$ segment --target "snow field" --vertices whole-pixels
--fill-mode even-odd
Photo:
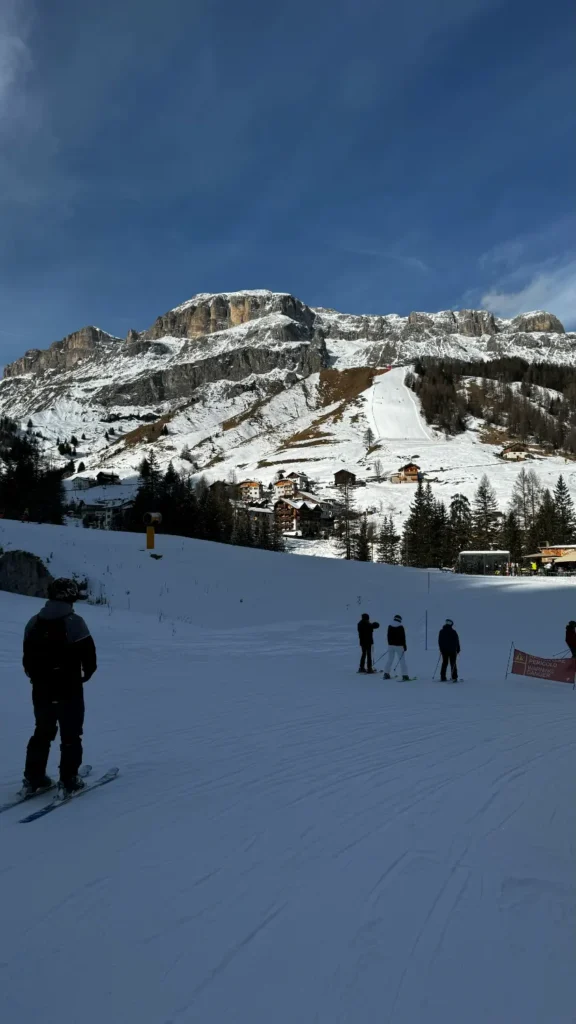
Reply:
[[[0,934],[0,1018],[20,1024],[134,1024],[271,1024],[435,1024],[571,1023],[576,989],[573,967],[574,905],[574,723],[576,694],[566,685],[503,677],[510,640],[541,655],[559,651],[575,594],[571,581],[481,579],[266,553],[173,538],[158,538],[158,562],[143,552],[143,536],[1,522],[0,546],[26,548],[50,559],[52,573],[84,572],[107,605],[80,607],[96,638],[100,671],[87,685],[86,756],[97,772],[117,763],[123,772],[116,783],[38,822],[19,826],[17,809],[0,817],[0,887],[4,926]],[[31,720],[28,683],[20,668],[22,626],[42,602],[1,592],[0,803],[17,787]],[[410,685],[357,674],[356,620],[364,609],[381,622],[375,656],[383,652],[385,625],[397,611],[405,616],[410,670],[421,678]],[[462,686],[433,683],[436,632],[447,614],[454,618],[462,640]],[[425,610],[430,622],[430,650],[424,650]]]

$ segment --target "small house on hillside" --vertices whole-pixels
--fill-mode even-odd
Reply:
[[[288,497],[292,497],[296,492],[296,486],[294,480],[282,478],[276,481],[274,485],[274,494],[277,499]]]
[[[109,472],[100,471],[96,477],[96,481],[98,485],[116,485],[120,484],[120,477],[116,474]]]
[[[403,467],[402,466],[398,472],[391,474],[390,479],[391,483],[418,483],[422,478],[422,474],[419,466],[415,462],[410,462]]]
[[[262,497],[263,491],[262,485],[259,481],[251,480],[246,480],[239,484],[238,489],[241,499],[248,502],[258,501]]]
[[[356,483],[356,476],[355,474],[344,469],[341,469],[334,474],[334,482],[335,486],[340,487],[354,486]]]
[[[293,501],[289,499],[279,499],[274,505],[274,513],[276,522],[283,533],[299,533],[304,537],[316,537],[320,534],[322,513],[320,506],[312,502],[298,501]]]
[[[294,471],[286,475],[286,480],[293,480],[296,490],[306,490],[310,486],[308,479],[306,475],[302,473]]]
[[[508,461],[524,461],[527,456],[527,446],[519,442],[515,443],[512,443],[504,447],[500,453],[500,457]]]

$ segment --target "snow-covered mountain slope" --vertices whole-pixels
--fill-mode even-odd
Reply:
[[[58,465],[57,439],[79,438],[75,463],[84,462],[88,476],[101,469],[117,472],[128,482],[133,481],[142,456],[153,447],[163,468],[169,464],[206,475],[208,479],[254,476],[268,484],[279,468],[306,470],[320,488],[328,489],[336,469],[344,467],[369,480],[378,461],[386,474],[414,457],[448,499],[454,486],[471,495],[486,468],[508,490],[516,470],[497,461],[494,446],[481,444],[473,430],[451,442],[431,431],[422,420],[416,398],[403,385],[404,366],[421,354],[489,358],[502,354],[563,363],[576,362],[576,334],[566,334],[555,316],[540,311],[503,321],[484,311],[413,313],[408,316],[355,316],[309,307],[291,295],[257,291],[196,296],[160,317],[146,332],[130,331],[124,342],[96,328],[86,328],[43,351],[32,351],[6,369],[0,385],[0,411],[41,433],[45,451]],[[411,497],[411,489],[372,483],[359,497],[360,506],[375,511],[393,507],[402,517]],[[542,474],[553,483],[564,462],[547,459]],[[366,445],[367,428],[374,433],[374,445]],[[182,449],[189,449],[189,458],[180,460]]]
[[[85,755],[97,774],[114,764],[121,768],[118,781],[31,825],[20,825],[18,809],[0,817],[0,876],[2,888],[0,1019],[21,1024],[132,1024],[248,1021],[252,1024],[374,1024],[570,1022],[576,995],[573,965],[574,697],[568,685],[504,676],[510,641],[542,656],[560,650],[573,587],[570,581],[469,579],[438,573],[416,571],[273,554],[162,537],[157,562],[145,554],[141,536],[0,522],[0,546],[26,548],[48,558],[53,573],[85,573],[108,604],[81,606],[99,648],[99,671],[86,687]],[[0,721],[0,803],[17,789],[31,718],[29,686],[20,666],[22,629],[41,602],[0,592]],[[357,675],[356,621],[365,609],[384,625],[398,611],[405,617],[412,684]],[[454,616],[462,644],[462,685],[432,683],[437,651],[425,649],[424,617],[428,609],[431,639],[446,615]]]

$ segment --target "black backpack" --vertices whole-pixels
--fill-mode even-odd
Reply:
[[[50,674],[63,670],[67,667],[70,648],[68,642],[65,617],[51,620],[38,617],[27,634],[24,644],[24,665],[28,674],[33,680],[35,676]]]

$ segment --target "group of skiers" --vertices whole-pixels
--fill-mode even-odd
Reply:
[[[384,670],[384,679],[390,679],[393,665],[401,671],[403,681],[410,681],[406,660],[407,642],[401,615],[396,614],[387,629],[387,658]],[[445,682],[448,666],[450,666],[452,682],[458,682],[457,658],[460,652],[460,642],[452,619],[448,619],[439,631],[438,640],[439,649],[442,660],[440,679]],[[373,638],[374,631],[379,628],[379,622],[371,622],[369,613],[363,613],[357,627],[361,651],[359,673],[374,673],[372,656]],[[576,646],[576,630],[574,640]]]

